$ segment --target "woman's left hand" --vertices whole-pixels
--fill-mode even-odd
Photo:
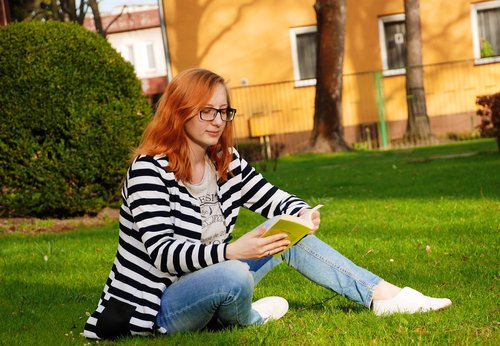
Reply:
[[[311,219],[313,223],[314,227],[309,233],[309,234],[313,234],[319,229],[320,223],[320,212],[317,210],[315,210],[307,208],[302,208],[304,209],[300,210],[299,215],[300,217],[309,218],[308,214],[311,213]]]

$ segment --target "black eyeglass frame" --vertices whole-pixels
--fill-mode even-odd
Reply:
[[[204,108],[200,110],[199,115],[201,120],[206,121],[213,121],[217,116],[217,114],[220,114],[222,120],[226,122],[231,122],[234,118],[236,114],[237,110],[237,109],[229,107],[220,109],[217,109],[213,107],[204,107]],[[204,118],[203,112],[207,110],[210,110],[215,111],[212,117],[210,118],[205,118],[206,116]],[[223,112],[225,112],[225,115],[223,115]]]

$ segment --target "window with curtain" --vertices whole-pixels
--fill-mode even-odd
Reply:
[[[294,73],[295,84],[298,86],[310,85],[314,85],[316,82],[315,76],[316,72],[317,47],[316,38],[316,34],[317,30],[316,26],[303,27],[290,29],[290,35]]]
[[[484,3],[473,4],[471,10],[474,51],[474,56],[478,62],[484,61],[488,62],[493,61],[500,61],[500,1],[489,1]]]
[[[401,74],[405,73],[406,57],[406,43],[405,20],[404,14],[400,14],[396,15],[386,16],[379,18],[379,35],[383,69],[384,71],[384,75],[388,75]]]

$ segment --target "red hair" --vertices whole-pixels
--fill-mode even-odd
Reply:
[[[226,90],[228,108],[230,103],[227,87],[223,78],[213,72],[203,69],[195,68],[186,70],[178,74],[168,85],[158,104],[155,115],[144,131],[140,145],[133,152],[134,157],[142,154],[154,156],[160,154],[166,155],[169,163],[167,169],[173,172],[178,180],[185,182],[191,181],[191,163],[189,159],[189,151],[187,138],[184,126],[187,121],[198,115],[200,109],[206,106],[218,85],[222,85]],[[207,154],[216,167],[220,180],[225,181],[228,176],[228,170],[232,157],[230,149],[233,145],[233,131],[232,122],[227,122],[218,143],[214,146],[208,148]]]

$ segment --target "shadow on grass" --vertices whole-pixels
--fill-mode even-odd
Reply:
[[[284,158],[280,164],[277,172],[265,172],[265,176],[276,185],[305,199],[319,199],[323,198],[348,199],[429,198],[487,198],[500,199],[500,175],[495,173],[500,171],[500,154],[496,148],[494,141],[476,141],[459,145],[416,149],[403,152],[398,151],[311,155]]]

